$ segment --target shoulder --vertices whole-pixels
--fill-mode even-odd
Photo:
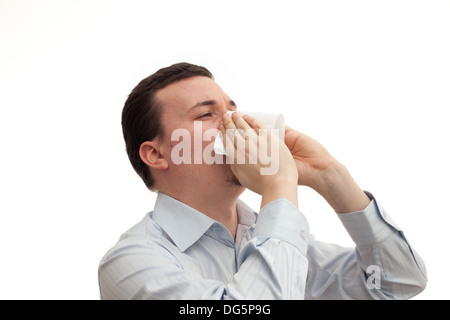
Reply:
[[[143,219],[130,228],[121,235],[117,243],[108,250],[101,260],[100,267],[106,263],[110,262],[120,257],[144,254],[149,254],[158,251],[162,252],[167,251],[167,247],[172,247],[173,245],[163,230],[152,218],[153,212],[148,212],[143,218]]]
[[[98,277],[101,299],[127,299],[135,295],[153,279],[158,279],[171,267],[179,268],[180,264],[176,248],[159,225],[152,218],[152,212],[150,212],[139,222],[126,231],[112,248],[108,250],[101,260],[98,269]]]

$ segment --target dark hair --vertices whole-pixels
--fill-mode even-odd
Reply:
[[[161,123],[161,103],[157,100],[155,95],[157,91],[171,84],[180,80],[197,76],[203,76],[214,79],[212,73],[207,69],[203,67],[183,62],[175,64],[159,70],[155,73],[144,79],[132,90],[125,103],[122,113],[122,127],[127,153],[131,163],[134,169],[150,190],[154,190],[154,180],[147,165],[140,158],[139,151],[141,144],[146,141],[150,141],[156,138],[164,136],[164,129]]]

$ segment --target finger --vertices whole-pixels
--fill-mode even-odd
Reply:
[[[288,126],[289,125],[285,125],[285,131],[286,133],[293,130],[294,129]]]
[[[242,158],[242,152],[245,152],[245,150],[242,150],[242,146],[246,146],[242,136],[239,131],[243,130],[241,129],[226,129],[224,136],[224,144],[226,153],[228,158],[226,159],[233,159],[233,163],[238,163],[238,158]]]
[[[228,113],[225,113],[223,117],[223,125],[225,129],[236,129],[236,126],[231,117]]]
[[[237,128],[237,133],[239,134],[240,138],[244,139],[245,141],[254,140],[257,138],[257,132],[245,121],[243,117],[239,112],[234,112],[232,118]]]
[[[268,129],[266,125],[265,125],[260,121],[254,117],[253,117],[249,115],[244,115],[243,118],[249,125],[251,127],[256,130],[259,129]]]
[[[285,133],[293,132],[297,132],[298,134],[302,134],[303,136],[303,133],[299,132],[300,131],[294,129],[291,127],[287,125],[285,125]]]
[[[224,126],[226,130],[226,134],[231,138],[235,147],[238,145],[238,141],[241,142],[240,140],[243,138],[247,129],[251,129],[239,113],[235,112],[233,112],[231,116],[229,114],[225,114],[224,117]]]
[[[228,156],[232,155],[232,157],[236,157],[236,144],[237,146],[236,135],[237,129],[235,124],[232,119],[231,115],[227,113],[225,113],[223,117],[223,121],[221,123],[219,127],[221,131],[222,135],[222,138],[224,145],[226,153]]]
[[[235,124],[238,129],[242,129],[245,131],[252,128],[250,126],[239,112],[235,112],[232,114],[232,118]]]
[[[221,138],[223,143],[225,144],[225,139],[224,141],[225,134],[226,130],[225,132],[225,128],[222,121],[219,126],[220,138]]]

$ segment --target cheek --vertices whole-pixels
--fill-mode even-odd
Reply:
[[[210,159],[215,155],[213,151],[214,143],[215,138],[219,132],[218,128],[220,120],[216,121],[196,121],[188,126],[178,129],[175,128],[167,137],[167,141],[169,146],[169,154],[173,163],[178,164],[181,162],[185,164],[199,165],[207,163],[211,163]],[[223,159],[221,162],[213,162],[218,163],[224,163]],[[176,159],[172,159],[172,157],[176,157]]]
[[[218,126],[219,128],[219,121],[205,121],[203,122],[199,121],[194,124],[194,127],[191,134],[192,138],[192,147],[198,149],[201,145],[203,150],[213,142],[219,131]]]

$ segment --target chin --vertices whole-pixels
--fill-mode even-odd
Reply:
[[[244,192],[246,188],[243,186],[242,185],[233,173],[230,174],[232,175],[227,176],[226,183],[226,184],[228,188],[236,190],[236,193],[240,194]]]
[[[242,186],[238,179],[234,176],[234,174],[231,176],[227,177],[226,182],[229,185],[239,186],[242,187]]]
[[[235,189],[239,194],[243,192],[246,188],[241,184],[235,175],[232,171],[230,165],[223,165],[221,166],[226,166],[224,174],[224,184],[223,186],[228,189]]]
[[[230,165],[224,165],[226,166],[225,179],[226,184],[229,185],[242,186],[241,184],[231,169]]]

